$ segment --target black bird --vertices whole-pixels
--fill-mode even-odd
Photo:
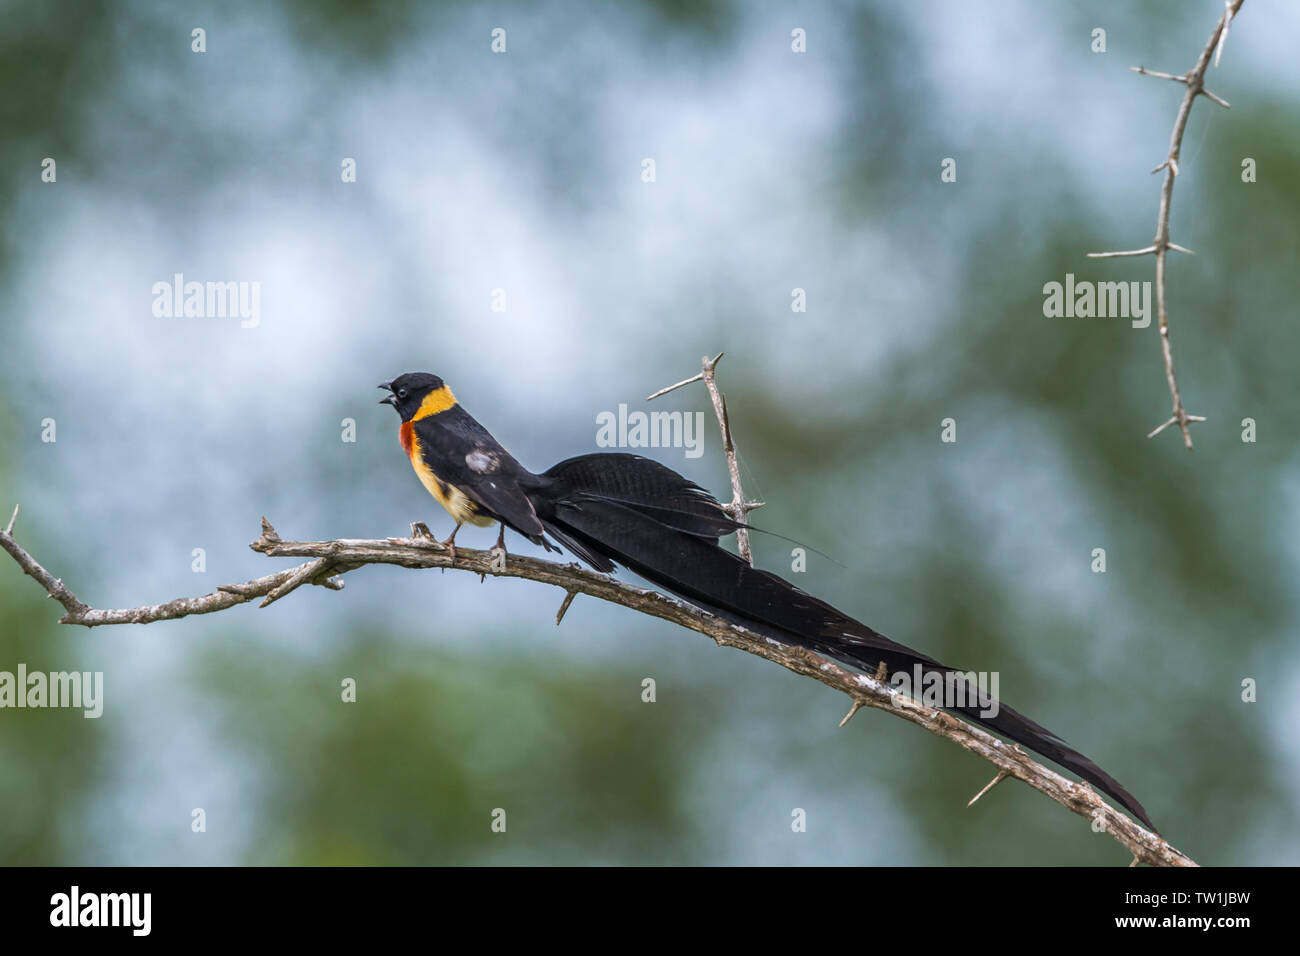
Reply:
[[[899,673],[951,678],[962,672],[888,638],[774,574],[756,568],[719,545],[719,538],[741,528],[703,488],[653,460],[624,453],[593,453],[569,459],[538,475],[526,470],[457,401],[439,376],[410,372],[378,387],[391,391],[381,402],[393,405],[401,417],[399,439],[423,485],[455,519],[457,525],[445,543],[454,550],[455,533],[466,522],[484,526],[501,522],[497,548],[503,548],[506,526],[550,551],[562,546],[600,572],[612,572],[618,564],[700,608],[773,639],[809,649],[873,674],[883,665],[890,678]],[[1142,805],[1110,775],[1053,733],[1003,704],[991,709],[972,692],[967,705],[943,707],[1035,751],[1097,786],[1155,831]]]

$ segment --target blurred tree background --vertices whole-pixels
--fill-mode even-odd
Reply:
[[[960,666],[1000,672],[1002,697],[1069,740],[1131,788],[1174,844],[1204,864],[1297,863],[1300,768],[1296,581],[1300,511],[1295,339],[1300,83],[1291,67],[1300,9],[1268,0],[1247,2],[1209,87],[1234,105],[1196,104],[1174,198],[1173,239],[1199,253],[1170,261],[1170,308],[1179,377],[1190,412],[1208,415],[1189,454],[1175,433],[1143,438],[1169,412],[1156,332],[1118,319],[1045,319],[1042,286],[1054,280],[1151,280],[1152,260],[1087,260],[1086,252],[1146,245],[1153,233],[1163,159],[1181,88],[1127,72],[1132,64],[1181,73],[1193,64],[1223,6],[1205,2],[961,3],[386,3],[141,3],[7,3],[0,33],[4,177],[0,179],[0,508],[22,502],[17,538],[91,605],[131,606],[213,589],[278,567],[246,549],[264,512],[287,538],[368,537],[450,527],[409,472],[373,385],[406,370],[432,370],[529,467],[595,449],[595,417],[692,373],[701,354],[728,350],[721,371],[750,493],[769,502],[755,522],[821,549],[797,583],[899,640]],[[818,685],[659,622],[580,598],[557,630],[558,593],[526,583],[370,567],[349,576],[344,593],[307,589],[278,604],[145,627],[63,630],[54,605],[6,559],[0,562],[0,670],[103,670],[105,712],[0,710],[0,863],[1127,863],[1119,846],[1027,788],[1008,784],[966,810],[991,770],[949,744],[875,712],[836,729],[846,703]],[[154,317],[151,287],[174,276],[261,283],[260,322]],[[709,413],[704,457],[662,448],[655,456],[724,494],[726,473]],[[759,563],[788,575],[790,544],[760,537]],[[685,389],[660,402],[708,413],[705,392]],[[957,420],[957,444],[938,441],[946,417]],[[1242,680],[1258,680],[1258,703],[1242,703]],[[944,158],[957,159],[957,182],[939,182]],[[807,811],[808,832],[791,833],[792,809]],[[642,678],[656,679],[658,701],[641,702]],[[1243,158],[1257,161],[1258,182],[1241,182]],[[1242,443],[1243,418],[1257,421],[1258,442]]]

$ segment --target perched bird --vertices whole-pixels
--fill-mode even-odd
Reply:
[[[429,373],[408,373],[380,386],[391,393],[380,401],[393,406],[401,417],[399,440],[423,485],[455,519],[455,529],[445,543],[454,552],[454,536],[463,524],[502,525],[496,546],[503,549],[506,526],[549,551],[564,548],[600,572],[613,572],[617,564],[708,612],[781,642],[804,647],[870,673],[938,675],[944,679],[964,673],[890,639],[770,572],[758,569],[719,545],[719,538],[746,526],[731,519],[707,491],[654,460],[625,453],[594,453],[571,458],[538,475],[527,470],[460,406],[443,380]],[[990,709],[972,695],[966,705],[943,707],[1035,751],[1097,786],[1155,831],[1142,805],[1110,775],[1053,733],[1003,704]]]

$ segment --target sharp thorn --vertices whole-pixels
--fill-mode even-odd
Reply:
[[[862,705],[859,701],[854,700],[849,711],[839,723],[839,727],[843,728],[856,713],[861,709]]]
[[[993,780],[982,789],[968,802],[967,807],[970,807],[983,796],[1010,775],[1008,771],[1000,770]]]
[[[1171,416],[1169,419],[1148,433],[1147,438],[1152,438],[1159,434],[1164,430],[1177,422],[1176,418]]]
[[[578,592],[569,590],[556,615],[556,625],[559,626]]]

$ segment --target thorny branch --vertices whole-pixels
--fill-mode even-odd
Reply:
[[[646,398],[648,402],[676,389],[698,381],[703,381],[708,389],[722,437],[724,454],[727,462],[733,495],[731,503],[723,505],[723,510],[735,521],[745,524],[749,512],[763,506],[763,501],[746,501],[743,494],[736,451],[732,437],[725,397],[720,392],[716,384],[715,370],[724,353],[720,352],[712,360],[705,356],[701,360],[702,369],[700,373],[655,392]],[[740,555],[752,566],[753,560],[749,542],[749,534],[747,528],[739,528],[737,532],[737,548]]]
[[[1013,776],[1090,821],[1130,851],[1138,861],[1158,866],[1193,866],[1197,864],[1162,839],[1110,806],[1087,784],[1069,780],[983,730],[921,703],[883,682],[883,675],[861,675],[803,648],[780,644],[656,591],[635,587],[578,566],[512,555],[503,563],[498,552],[457,547],[454,559],[438,542],[425,538],[349,539],[303,542],[283,540],[264,517],[261,536],[250,547],[270,557],[308,558],[300,565],[239,584],[223,586],[210,594],[130,609],[102,610],[85,605],[17,543],[10,532],[0,532],[0,545],[67,610],[59,622],[90,627],[114,624],[143,624],[220,611],[262,597],[261,607],[308,583],[341,590],[341,575],[367,565],[385,564],[415,569],[450,568],[479,574],[526,579],[597,598],[685,627],[713,639],[719,646],[734,647],[816,680],[850,697],[854,712],[863,707],[882,709],[949,740],[996,766],[999,780]]]
[[[1196,866],[1191,859],[1108,804],[1088,784],[1071,781],[985,731],[941,711],[927,707],[887,683],[883,666],[874,676],[857,673],[804,648],[781,644],[656,591],[636,587],[576,565],[458,547],[454,553],[430,537],[359,539],[301,542],[283,540],[264,517],[261,534],[250,548],[269,557],[306,558],[305,563],[242,583],[222,586],[210,594],[128,609],[95,609],[84,603],[13,539],[17,507],[7,529],[0,533],[0,546],[66,610],[59,622],[90,627],[114,624],[142,624],[216,612],[260,598],[262,608],[309,584],[341,591],[343,575],[367,565],[394,565],[411,569],[450,568],[479,574],[526,579],[558,587],[567,593],[556,617],[558,626],[576,594],[583,594],[688,628],[714,640],[717,645],[736,648],[823,683],[852,700],[841,727],[862,707],[881,709],[948,740],[995,765],[998,775],[970,801],[969,806],[1006,778],[1014,776],[1076,814],[1087,818],[1096,830],[1107,833],[1133,854],[1133,861],[1158,866]],[[703,379],[714,399],[732,471],[735,513],[742,516],[757,504],[743,502],[724,402],[718,395],[712,373],[722,353],[712,360],[705,357],[701,374],[671,388]]]
[[[1174,183],[1178,175],[1181,146],[1191,109],[1197,96],[1202,95],[1225,108],[1230,108],[1227,102],[1204,87],[1204,77],[1212,59],[1217,68],[1233,19],[1245,0],[1225,0],[1224,11],[1192,70],[1185,74],[1177,75],[1147,70],[1141,66],[1129,68],[1137,73],[1184,84],[1186,89],[1177,114],[1166,158],[1151,172],[1165,171],[1153,244],[1140,249],[1088,254],[1095,259],[1152,254],[1156,256],[1156,286],[1158,326],[1166,377],[1172,400],[1172,414],[1166,421],[1151,431],[1147,437],[1154,437],[1171,425],[1178,424],[1187,448],[1193,448],[1189,425],[1205,421],[1205,417],[1188,414],[1176,379],[1170,338],[1166,298],[1166,258],[1169,250],[1187,253],[1192,251],[1170,242],[1169,223]]]

